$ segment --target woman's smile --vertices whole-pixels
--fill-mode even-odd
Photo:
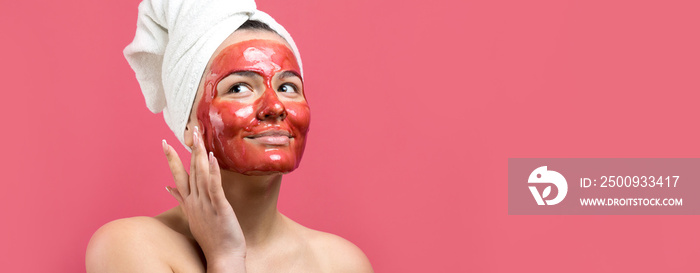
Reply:
[[[268,130],[245,137],[247,140],[254,141],[262,145],[277,146],[285,146],[289,144],[293,136],[288,131],[271,129],[273,130]]]

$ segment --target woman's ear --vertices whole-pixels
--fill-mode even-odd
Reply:
[[[199,126],[198,121],[197,119],[190,118],[186,126],[184,133],[184,142],[186,146],[191,147],[193,146],[193,138],[194,126]]]

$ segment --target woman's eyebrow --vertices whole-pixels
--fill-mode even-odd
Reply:
[[[280,80],[291,77],[297,77],[301,79],[301,77],[297,72],[293,71],[284,71],[279,74],[279,78]]]
[[[237,71],[230,74],[231,75],[235,75],[245,77],[257,78],[261,78],[263,77],[259,74],[253,71]]]

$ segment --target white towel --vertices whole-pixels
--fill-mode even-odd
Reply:
[[[124,50],[124,55],[135,73],[146,101],[147,106],[154,114],[162,111],[166,123],[184,146],[184,133],[199,83],[209,59],[220,44],[246,21],[251,20],[262,22],[268,25],[287,41],[291,47],[301,69],[301,60],[297,47],[288,32],[269,15],[257,10],[254,0],[145,0],[140,3],[135,38]]]

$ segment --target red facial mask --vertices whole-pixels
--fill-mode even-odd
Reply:
[[[305,147],[305,138],[310,124],[310,109],[302,93],[281,94],[280,91],[289,91],[291,86],[280,87],[288,82],[281,75],[300,74],[299,66],[293,53],[286,45],[272,40],[248,40],[227,46],[213,60],[210,73],[206,75],[203,95],[198,105],[197,116],[202,128],[203,140],[208,151],[212,151],[218,160],[221,168],[249,175],[292,172],[299,164]],[[245,98],[235,96],[240,94],[240,89],[253,92]],[[233,74],[237,75],[237,80],[220,82]],[[303,91],[303,86],[297,86],[297,92]],[[244,86],[232,87],[240,82]]]

